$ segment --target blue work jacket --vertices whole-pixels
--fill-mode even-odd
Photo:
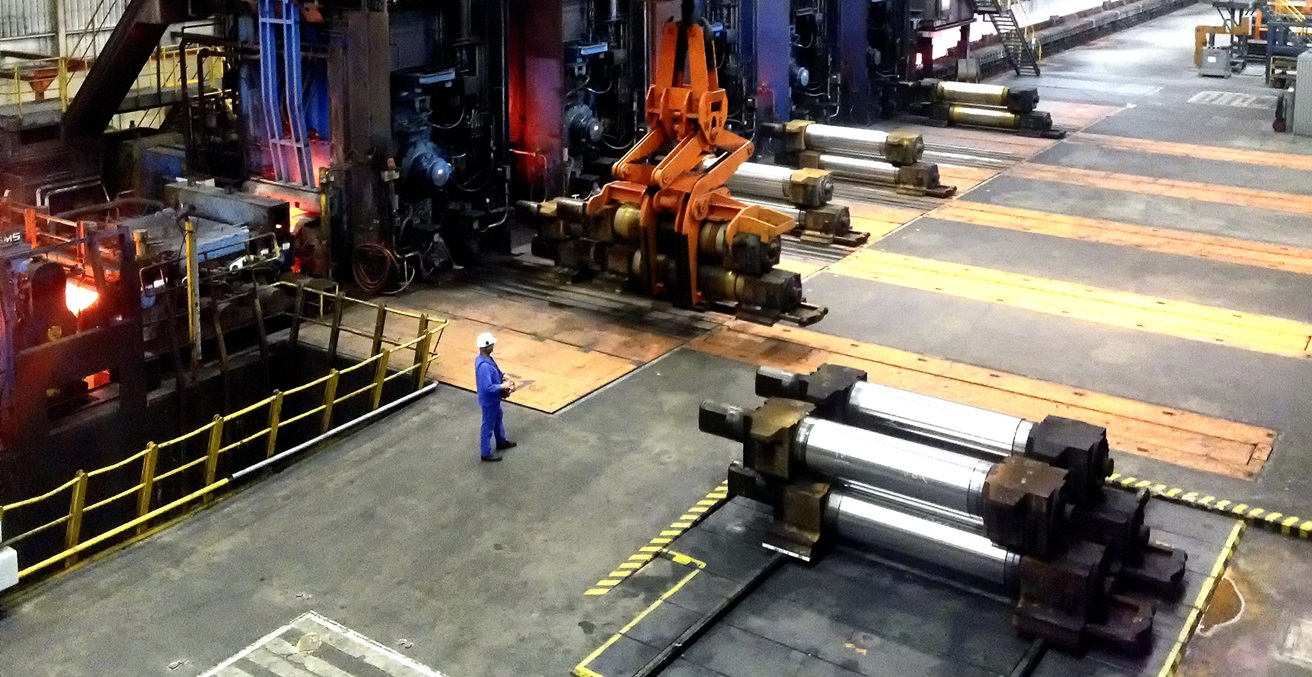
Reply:
[[[479,405],[483,407],[495,407],[500,405],[503,379],[503,374],[493,359],[489,356],[479,353],[475,362],[476,384]]]

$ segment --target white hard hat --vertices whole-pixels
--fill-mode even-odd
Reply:
[[[481,334],[477,338],[477,348],[482,349],[493,345],[498,341],[491,333],[486,332]]]

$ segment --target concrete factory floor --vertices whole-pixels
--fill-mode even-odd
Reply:
[[[862,365],[875,380],[1034,418],[1058,412],[1109,426],[1119,477],[1144,478],[1175,498],[1193,494],[1254,516],[1312,517],[1312,195],[1312,140],[1270,132],[1274,98],[1257,67],[1229,79],[1200,79],[1191,64],[1194,25],[1219,23],[1214,9],[1201,4],[1045,60],[1040,86],[1044,108],[1073,133],[1061,143],[985,132],[923,128],[927,143],[966,146],[966,158],[943,174],[971,190],[946,203],[844,188],[860,227],[875,234],[868,248],[819,253],[792,245],[789,266],[808,273],[809,298],[830,307],[830,317],[807,330],[759,327],[614,302],[581,290],[553,295],[529,284],[477,282],[416,292],[395,301],[452,317],[439,374],[458,385],[467,379],[474,329],[499,331],[509,371],[533,385],[506,414],[520,447],[494,466],[474,458],[478,412],[471,393],[449,387],[133,547],[13,596],[0,613],[0,675],[198,675],[311,610],[451,677],[565,675],[681,579],[690,561],[654,551],[692,549],[728,581],[769,564],[762,551],[706,545],[715,534],[751,534],[724,521],[751,518],[752,507],[734,501],[682,536],[682,524],[716,506],[734,444],[696,431],[696,407],[706,397],[749,405],[756,363],[809,369],[827,360]],[[856,611],[828,619],[789,585],[828,587],[805,569],[788,565],[708,638],[719,650],[695,647],[666,675],[1014,674],[1028,648],[1005,627],[1005,607],[867,563],[883,594],[870,597],[911,628]],[[1163,502],[1154,508],[1163,540],[1191,546],[1190,589],[1180,604],[1160,611],[1163,630],[1201,615],[1201,632],[1158,637],[1150,662],[1137,664],[1047,652],[1034,674],[1125,675],[1155,669],[1186,640],[1182,675],[1292,675],[1312,673],[1312,611],[1306,586],[1312,543],[1250,527],[1225,571],[1234,518]],[[694,617],[716,598],[709,573],[669,598]],[[425,674],[390,670],[379,647],[359,652],[346,675]],[[224,675],[302,675],[285,664],[242,658]],[[822,569],[863,581],[854,559],[842,554]],[[648,651],[640,635],[609,643],[607,651]],[[493,313],[480,302],[501,298]]]

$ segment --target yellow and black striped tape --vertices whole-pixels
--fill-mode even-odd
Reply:
[[[589,596],[604,595],[624,580],[638,571],[668,547],[680,535],[694,526],[721,505],[728,497],[728,481],[722,483],[682,514],[677,520],[651,540],[636,553],[620,564],[604,578],[584,593]]]
[[[651,604],[613,635],[604,643],[575,667],[571,674],[577,677],[605,677],[588,667],[626,633],[630,631],[641,621],[672,596],[697,575],[706,568],[706,563],[686,555],[668,550],[662,550],[659,554],[670,559],[674,564],[689,567],[689,572]]]
[[[1246,524],[1242,521],[1236,521],[1226,543],[1192,605],[1188,617],[1162,667],[1158,673],[1158,677],[1173,677],[1184,656],[1187,647],[1206,609],[1236,550]]]
[[[1157,497],[1174,503],[1240,519],[1249,524],[1272,532],[1304,539],[1312,539],[1312,521],[1267,510],[1244,503],[1220,498],[1200,492],[1189,491],[1144,479],[1114,473],[1106,480],[1111,486],[1132,491],[1147,489]]]

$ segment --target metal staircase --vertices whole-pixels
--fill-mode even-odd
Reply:
[[[1009,4],[1005,5],[999,0],[973,0],[975,14],[987,17],[994,27],[1001,41],[1006,59],[1018,75],[1027,75],[1040,76],[1040,70],[1034,50],[1024,35]]]
[[[190,3],[180,0],[130,0],[88,72],[84,81],[72,99],[62,121],[64,137],[68,139],[97,138],[102,134],[159,44],[169,25],[193,18],[188,11]],[[98,43],[94,41],[85,44],[92,46],[75,45],[76,50],[84,53]]]

